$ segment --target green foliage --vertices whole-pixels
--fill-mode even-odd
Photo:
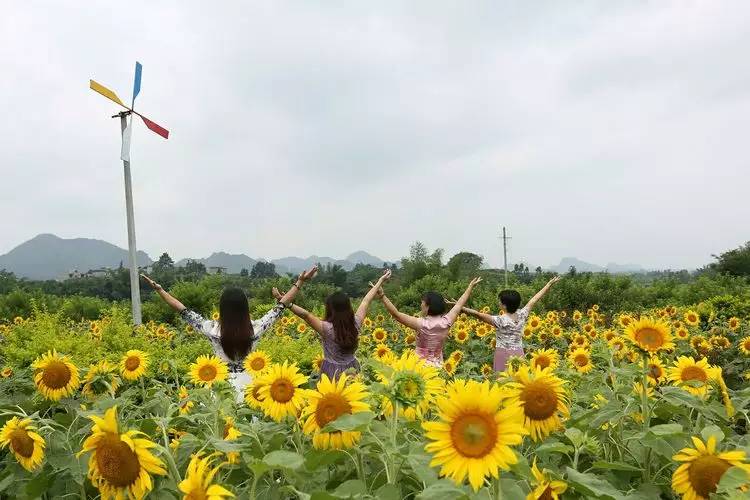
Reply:
[[[724,273],[735,276],[750,276],[750,241],[741,246],[725,252],[718,256],[714,256],[718,261],[711,266],[720,273]]]

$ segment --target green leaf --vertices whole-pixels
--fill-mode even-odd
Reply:
[[[273,469],[284,469],[295,470],[300,468],[304,463],[304,457],[298,453],[284,450],[277,450],[269,453],[263,458],[263,463]]]
[[[365,430],[369,423],[374,419],[375,415],[373,412],[366,411],[353,414],[346,414],[331,422],[322,429],[322,432],[351,431],[361,431]]]
[[[36,498],[41,496],[47,490],[53,476],[49,474],[39,474],[30,481],[26,486],[26,492],[29,498]]]
[[[431,459],[428,455],[420,455],[413,453],[407,457],[407,461],[416,476],[425,486],[429,486],[438,481],[438,476],[436,471],[428,465]]]
[[[565,436],[570,440],[574,447],[578,448],[582,445],[583,441],[583,433],[579,429],[575,428],[569,428],[565,430]]]
[[[747,473],[739,467],[732,467],[723,474],[717,488],[717,494],[728,493],[734,491],[748,483],[749,478]]]
[[[346,457],[346,453],[339,450],[320,450],[312,449],[305,454],[305,466],[308,470],[312,471],[322,466],[325,467],[343,459]]]
[[[716,425],[708,425],[701,430],[701,435],[703,438],[703,440],[707,442],[710,437],[714,436],[717,442],[717,443],[721,443],[725,436],[724,432]]]
[[[4,491],[7,487],[11,485],[14,481],[16,479],[14,474],[10,472],[1,480],[0,481],[0,491]]]
[[[682,434],[683,430],[682,425],[678,424],[660,424],[649,428],[649,432],[657,436],[669,436]]]
[[[575,450],[571,446],[560,442],[552,442],[548,443],[545,443],[541,445],[534,450],[536,454],[551,453],[559,453],[566,454],[571,453]]]
[[[386,484],[378,489],[375,494],[375,497],[380,500],[400,500],[403,498],[401,492],[401,491],[397,485],[390,484]]]
[[[617,500],[624,498],[620,491],[615,488],[612,484],[601,478],[595,475],[585,473],[581,473],[569,467],[566,467],[566,473],[568,481],[577,491],[587,496],[591,496],[604,499]]]
[[[519,485],[519,481],[512,479],[500,479],[500,485],[503,496],[503,500],[525,500],[526,496],[522,490]]]
[[[592,464],[592,468],[597,469],[612,470],[625,471],[640,472],[643,470],[639,467],[633,466],[629,464],[621,462],[609,462],[597,461]]]
[[[468,498],[466,492],[458,487],[451,481],[443,479],[437,482],[428,487],[415,497],[415,500],[456,500]]]
[[[341,498],[350,498],[357,497],[363,495],[367,493],[367,487],[362,481],[354,479],[346,481],[337,487],[333,493],[334,496]]]

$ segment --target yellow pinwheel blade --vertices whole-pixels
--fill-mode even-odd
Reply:
[[[90,88],[100,94],[118,104],[128,109],[127,107],[113,91],[94,81],[95,80],[90,80]]]

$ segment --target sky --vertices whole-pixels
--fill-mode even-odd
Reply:
[[[492,266],[502,265],[501,226],[509,229],[509,260],[550,267],[569,255],[594,263],[636,263],[648,268],[695,268],[711,261],[711,255],[750,241],[747,136],[750,124],[750,3],[738,1],[560,2],[430,2],[363,2],[283,1],[265,2],[131,1],[115,9],[107,2],[7,2],[0,20],[0,173],[2,178],[0,255],[39,233],[103,239],[120,246],[127,246],[119,122],[110,118],[118,107],[87,87],[91,77],[130,101],[135,60],[143,63],[143,82],[135,108],[171,131],[166,141],[136,122],[131,153],[137,246],[154,257],[167,250],[173,258],[204,257],[218,250],[267,258],[320,255],[340,258],[361,249],[390,261],[402,257],[415,240],[451,254],[463,250],[479,253]]]

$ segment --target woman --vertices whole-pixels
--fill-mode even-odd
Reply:
[[[141,275],[169,306],[176,310],[189,325],[208,338],[212,345],[215,355],[228,364],[229,380],[241,398],[245,386],[252,381],[250,375],[245,372],[243,364],[245,358],[255,347],[258,340],[274,323],[282,315],[285,308],[291,303],[303,284],[314,277],[318,270],[317,266],[300,274],[296,282],[286,294],[279,299],[279,303],[259,320],[251,320],[247,296],[240,288],[228,288],[223,291],[220,300],[218,321],[208,320],[196,312],[186,308],[182,303],[167,292],[157,283],[145,274]]]
[[[415,353],[430,366],[442,368],[443,364],[443,347],[445,340],[449,334],[450,328],[455,321],[469,297],[473,289],[482,279],[478,277],[472,280],[463,294],[451,309],[446,313],[446,303],[441,294],[433,291],[427,292],[423,295],[421,303],[421,317],[416,317],[400,312],[381,289],[378,293],[388,311],[395,320],[404,325],[417,331]]]
[[[496,348],[494,356],[494,369],[499,372],[506,371],[507,361],[510,357],[524,357],[522,341],[523,332],[530,312],[538,301],[545,295],[553,284],[560,280],[560,276],[555,276],[535,295],[527,303],[522,309],[518,309],[521,302],[521,294],[516,290],[502,290],[498,297],[501,314],[493,316],[465,307],[461,310],[466,313],[496,328]]]
[[[350,299],[345,293],[339,291],[332,294],[325,301],[325,318],[321,319],[299,306],[291,304],[290,310],[304,321],[320,335],[324,354],[324,358],[321,368],[321,373],[334,380],[348,370],[359,371],[360,365],[355,355],[358,344],[360,327],[367,313],[369,307],[378,290],[391,275],[391,271],[387,269],[383,275],[364,297],[355,313],[352,307]],[[276,297],[281,297],[280,292],[274,287],[273,292]]]

